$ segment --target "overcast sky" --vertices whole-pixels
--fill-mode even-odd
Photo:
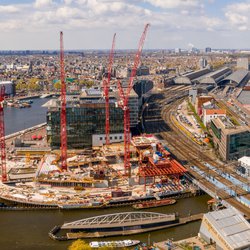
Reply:
[[[59,30],[64,31],[65,49],[110,49],[113,32],[117,33],[116,49],[135,49],[146,22],[151,24],[144,48],[149,49],[160,48],[164,49],[171,48],[189,48],[193,46],[202,49],[206,47],[219,48],[250,48],[250,0],[126,0],[0,0],[0,50],[31,49],[59,49]]]

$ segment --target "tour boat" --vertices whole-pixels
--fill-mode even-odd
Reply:
[[[139,244],[141,242],[138,240],[123,240],[119,241],[93,241],[89,243],[90,247],[95,248],[107,247],[111,247],[116,249],[117,248],[121,248],[134,246]]]

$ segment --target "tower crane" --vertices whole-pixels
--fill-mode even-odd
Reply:
[[[111,75],[112,67],[114,59],[114,52],[115,44],[116,32],[113,36],[112,45],[109,56],[108,72],[108,76],[103,81],[103,88],[105,100],[105,116],[106,114],[105,123],[106,121],[105,127],[106,141],[106,145],[109,145],[110,143],[110,135],[109,137],[110,131],[110,127],[109,102],[109,94]]]
[[[128,102],[129,102],[129,97],[133,84],[134,77],[136,76],[137,69],[140,62],[141,55],[144,43],[149,26],[149,24],[146,24],[143,32],[140,39],[138,49],[134,59],[134,62],[132,70],[130,76],[127,89],[124,91],[121,85],[120,81],[118,81],[118,87],[120,100],[121,100],[119,104],[122,109],[123,109],[124,113],[124,172],[126,176],[130,176],[130,114]]]
[[[2,178],[2,182],[6,182],[7,180],[6,162],[6,152],[5,135],[4,118],[4,107],[3,105],[5,93],[5,88],[3,85],[0,90],[0,141],[1,159],[1,166]]]
[[[60,114],[61,130],[60,134],[61,138],[61,169],[67,171],[67,131],[66,108],[66,90],[65,75],[64,56],[63,34],[63,33],[61,30],[60,35],[60,70],[61,90],[61,112]]]

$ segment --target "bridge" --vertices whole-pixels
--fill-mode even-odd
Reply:
[[[79,220],[69,223],[64,223],[61,228],[62,229],[75,229],[80,228],[78,229],[100,228],[109,228],[125,226],[132,226],[149,224],[162,222],[167,221],[174,221],[175,219],[175,214],[165,214],[150,212],[127,212],[123,213],[120,213],[110,214],[92,217]]]

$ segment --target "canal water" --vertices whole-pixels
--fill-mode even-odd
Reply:
[[[17,249],[26,250],[45,250],[43,249],[60,250],[67,249],[72,242],[73,241],[65,241],[61,242],[52,240],[48,236],[48,232],[56,225],[62,225],[63,223],[81,219],[88,217],[105,214],[120,212],[135,211],[130,207],[125,207],[121,208],[114,208],[95,210],[55,210],[23,211],[0,211],[0,249],[3,250]],[[151,242],[155,242],[169,239],[178,240],[197,235],[201,222],[200,221],[173,228],[165,229],[159,231],[124,237],[107,238],[110,239],[137,239],[147,243],[149,238]],[[176,204],[159,208],[143,210],[152,212],[169,213],[177,212],[182,216],[186,216],[190,213],[193,214],[203,212],[207,212],[207,201],[210,196],[205,195],[178,200]]]
[[[0,210],[0,250],[7,250],[17,249],[24,250],[60,250],[67,249],[72,242],[62,242],[54,241],[48,237],[48,232],[56,225],[60,225],[64,223],[92,216],[119,212],[134,211],[131,207],[125,207],[121,208],[115,208],[96,210],[75,210],[63,211],[58,210],[4,211]],[[6,107],[5,112],[5,126],[6,134],[10,134],[41,123],[46,122],[46,109],[40,106],[50,99],[41,99],[39,98],[34,100],[31,108],[19,109]],[[143,234],[125,237],[117,237],[112,239],[138,239],[144,242],[152,241],[162,241],[168,239],[178,240],[197,235],[201,221],[181,226]],[[193,214],[203,212],[207,212],[207,201],[210,197],[206,195],[178,200],[176,204],[159,208],[143,210],[152,212],[169,213],[178,212],[180,216],[186,216],[190,213]]]
[[[34,98],[30,108],[21,108],[7,107],[4,109],[5,131],[5,135],[8,135],[33,126],[46,122],[46,112],[47,108],[42,107],[43,104],[47,102],[50,98]]]

